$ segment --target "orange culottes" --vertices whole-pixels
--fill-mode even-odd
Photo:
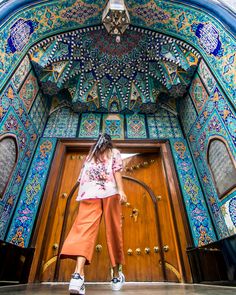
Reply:
[[[104,214],[105,221],[107,245],[112,267],[114,267],[119,264],[124,264],[123,240],[122,236],[121,219],[121,205],[119,199],[119,194],[101,199],[89,199],[80,201],[80,205],[78,214],[72,227],[63,245],[60,255],[63,257],[74,256],[74,258],[78,256],[84,256],[86,259],[86,264],[90,264],[92,259],[93,254],[101,220],[102,214]]]

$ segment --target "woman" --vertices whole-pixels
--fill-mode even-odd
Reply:
[[[65,241],[61,251],[61,256],[72,256],[77,258],[77,262],[75,271],[70,282],[69,289],[70,293],[85,294],[84,279],[84,264],[90,264],[92,257],[102,215],[103,213],[105,218],[107,244],[112,268],[113,267],[112,290],[120,290],[124,282],[124,276],[119,270],[119,266],[124,264],[124,260],[123,243],[121,225],[121,203],[127,202],[127,198],[124,192],[123,188],[121,171],[122,169],[122,161],[120,153],[117,149],[113,148],[111,137],[107,134],[101,134],[95,144],[91,149],[86,159],[79,176],[78,181],[80,185],[78,196],[76,200],[80,201],[79,213]]]

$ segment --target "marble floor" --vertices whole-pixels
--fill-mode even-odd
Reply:
[[[190,284],[159,283],[126,283],[121,291],[110,291],[110,284],[86,284],[86,295],[141,295],[184,295],[236,295],[236,287],[221,286]],[[20,285],[16,286],[0,287],[0,295],[53,295],[68,295],[68,284],[32,284],[28,285]]]

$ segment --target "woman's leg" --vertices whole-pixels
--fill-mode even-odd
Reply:
[[[85,263],[89,264],[91,261],[98,232],[102,213],[102,204],[101,200],[88,199],[80,202],[80,205],[78,215],[64,243],[61,251],[61,255],[68,256],[77,256],[77,262],[74,274],[72,276],[69,286],[69,291],[72,295],[73,293],[80,294],[85,294],[84,275],[84,267]]]
[[[113,277],[119,277],[119,265],[118,265],[114,267],[112,267],[113,274]]]
[[[84,276],[84,266],[86,262],[86,258],[82,256],[78,256],[77,259],[76,267],[75,269],[75,273],[78,273],[82,276]]]
[[[100,199],[89,199],[80,202],[80,205],[78,215],[64,243],[61,251],[61,255],[66,256],[77,256],[77,263],[76,267],[75,272],[83,272],[84,263],[89,264],[91,261],[94,250],[96,240],[98,233],[102,212],[102,204]]]
[[[105,220],[106,232],[107,244],[112,268],[114,273],[113,275],[114,277],[118,276],[119,270],[119,265],[124,263],[123,239],[122,234],[122,221],[121,217],[122,213],[121,206],[119,198],[119,195],[116,195],[103,199],[103,209]]]

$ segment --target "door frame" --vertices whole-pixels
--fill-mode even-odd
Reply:
[[[163,166],[163,171],[168,191],[168,200],[172,217],[172,225],[175,231],[174,239],[177,246],[177,253],[178,261],[184,283],[192,283],[192,277],[189,262],[187,256],[186,250],[189,245],[193,245],[192,235],[191,237],[190,227],[179,184],[169,142],[168,140],[115,140],[114,143],[117,148],[123,152],[133,152],[137,153],[148,152],[160,152]],[[52,226],[57,205],[58,195],[62,178],[67,152],[72,151],[79,151],[83,152],[88,150],[94,142],[94,140],[66,139],[63,138],[58,140],[56,149],[49,175],[42,201],[32,239],[31,246],[35,248],[34,258],[31,267],[29,278],[29,282],[39,282],[42,265],[45,263],[42,260],[46,249],[46,245],[49,234],[49,230]]]

